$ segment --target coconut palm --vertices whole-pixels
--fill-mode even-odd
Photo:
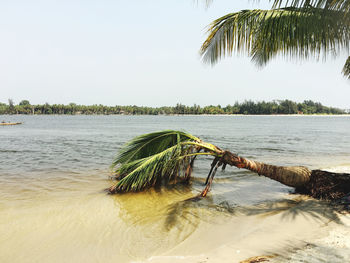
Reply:
[[[157,184],[175,182],[178,180],[188,180],[191,175],[194,159],[199,155],[211,155],[215,156],[221,151],[216,146],[204,142],[192,135],[181,131],[166,130],[164,131],[156,132],[139,136],[135,138],[125,145],[124,145],[115,159],[112,165],[115,170],[116,177],[119,181],[110,188],[110,192],[116,192],[139,191]]]
[[[231,55],[235,52],[248,54],[257,65],[262,66],[277,55],[287,56],[301,58],[305,59],[311,56],[318,58],[322,56],[325,58],[330,54],[334,56],[338,55],[342,51],[348,51],[350,38],[350,0],[294,0],[290,1],[274,0],[270,10],[244,10],[226,15],[217,19],[210,24],[208,28],[208,37],[202,45],[200,52],[206,62],[213,64],[226,55]],[[346,77],[350,78],[350,56],[343,67],[343,73]]]
[[[112,185],[109,189],[109,193],[124,192],[135,192],[147,189],[156,185],[175,183],[181,181],[188,182],[191,176],[193,165],[197,156],[204,155],[213,156],[213,161],[208,175],[206,181],[206,185],[200,196],[206,196],[209,190],[216,172],[221,165],[224,170],[227,165],[244,168],[277,181],[288,186],[295,187],[298,192],[307,194],[319,198],[333,199],[342,197],[346,194],[350,192],[350,174],[336,174],[318,170],[310,170],[306,167],[300,166],[277,166],[246,159],[231,152],[223,150],[212,144],[203,141],[199,138],[185,132],[170,130],[163,131],[146,134],[136,137],[121,148],[112,165],[116,175],[117,182]]]

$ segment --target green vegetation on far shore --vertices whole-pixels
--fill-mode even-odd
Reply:
[[[10,98],[8,104],[0,103],[0,114],[42,114],[49,115],[53,114],[68,115],[76,115],[81,114],[85,115],[94,114],[106,115],[113,114],[136,115],[170,115],[174,114],[195,115],[207,114],[211,115],[222,114],[266,115],[279,114],[348,114],[346,110],[325,106],[320,103],[309,100],[299,103],[288,100],[275,100],[271,102],[256,102],[249,100],[241,103],[236,102],[232,105],[228,105],[224,107],[219,105],[215,106],[212,105],[203,107],[197,105],[189,106],[178,104],[175,106],[151,107],[137,106],[128,106],[80,105],[73,103],[67,105],[59,104],[53,104],[31,105],[28,100],[23,100],[16,106]]]

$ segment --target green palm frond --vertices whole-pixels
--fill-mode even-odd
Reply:
[[[156,132],[142,135],[135,138],[123,146],[116,157],[113,163],[112,162],[112,167],[116,167],[117,165],[151,156],[156,153],[160,152],[170,147],[175,145],[179,142],[186,141],[195,141],[199,142],[200,139],[190,134],[183,132],[179,131],[167,130],[163,130],[165,131]]]
[[[273,8],[278,8],[286,6],[292,7],[296,7],[298,8],[311,6],[313,7],[317,7],[321,8],[326,6],[328,4],[329,6],[329,2],[331,2],[334,0],[329,1],[329,0],[291,0],[270,0],[270,2],[273,2]],[[342,1],[344,0],[340,0]]]
[[[272,8],[274,9],[278,9],[284,7],[305,8],[309,7],[318,8],[348,12],[350,9],[350,0],[269,0],[269,2],[272,2]],[[212,0],[204,0],[204,2],[208,5],[209,5],[214,1]]]
[[[317,8],[290,8],[286,8],[267,10],[243,10],[239,12],[229,14],[218,19],[211,23],[208,30],[209,36],[203,44],[200,51],[204,61],[214,64],[221,58],[234,52],[242,52],[247,54],[252,57],[253,61],[260,65],[264,64],[277,54],[281,54],[285,56],[295,56],[301,58],[306,58],[312,55],[326,54],[330,52],[334,55],[338,53],[340,49],[348,49],[350,37],[350,20],[349,16],[345,16],[342,12]]]
[[[348,50],[350,37],[350,22],[349,18],[339,19],[342,13],[335,11],[325,10],[313,8],[313,9],[308,8],[307,10],[299,10],[298,12],[290,11],[290,9],[281,11],[280,14],[274,14],[265,18],[259,25],[259,32],[256,36],[254,44],[250,53],[252,60],[260,66],[265,64],[276,55],[280,54],[286,57],[289,56],[306,59],[311,55],[317,58],[331,54],[335,57],[343,49]]]
[[[350,0],[331,0],[329,6],[329,8],[340,11],[345,12],[343,13],[348,14],[350,11]]]
[[[350,79],[350,57],[348,57],[342,71],[343,75],[349,79]]]
[[[294,0],[290,1],[286,0],[271,0],[273,3],[273,8],[287,7],[293,7],[300,8],[311,7],[318,8],[348,12],[349,10],[350,4],[350,0]]]
[[[187,133],[179,131],[168,130],[164,131],[151,133],[139,136],[127,143],[120,151],[112,165],[119,180],[108,190],[111,192],[120,192],[139,191],[153,186],[157,184],[173,182],[180,178],[188,178],[191,174],[194,158],[199,155],[220,155],[221,151],[214,145],[203,142],[198,138]]]

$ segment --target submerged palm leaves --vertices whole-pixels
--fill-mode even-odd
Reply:
[[[269,10],[243,10],[239,12],[229,14],[214,21],[210,24],[208,31],[208,36],[201,48],[201,53],[205,61],[214,64],[223,56],[230,55],[234,52],[246,52],[252,59],[256,63],[261,66],[265,64],[272,58],[278,54],[285,56],[291,56],[301,58],[307,58],[311,55],[316,55],[316,57],[330,53],[335,56],[342,50],[348,51],[350,38],[350,0],[346,0],[292,1],[281,1],[275,0],[273,4],[273,9]],[[345,66],[343,72],[349,78],[348,66]]]
[[[192,172],[193,162],[197,155],[213,155],[218,156],[222,152],[216,146],[203,142],[198,138],[190,134],[181,131],[165,130],[167,131],[156,132],[138,136],[122,147],[119,153],[116,157],[112,165],[115,170],[117,181],[109,190],[111,193],[120,192],[139,191],[156,185],[157,184],[174,182],[178,179],[188,180]]]

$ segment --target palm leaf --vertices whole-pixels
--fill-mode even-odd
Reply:
[[[200,139],[190,134],[183,132],[179,131],[167,130],[146,134],[139,136],[133,139],[122,147],[111,166],[116,167],[117,165],[147,157],[164,150],[171,146],[175,145],[179,142],[190,140],[199,142]]]
[[[331,10],[335,10],[339,11],[348,12],[350,8],[350,0],[290,0],[292,1],[284,0],[271,0],[273,3],[272,7],[275,8],[288,7],[305,8],[310,7],[326,9]]]
[[[344,19],[339,19],[342,13],[337,11],[325,10],[314,8],[301,9],[297,12],[293,12],[290,8],[277,14],[266,17],[259,25],[259,34],[256,35],[255,41],[251,51],[252,60],[256,63],[261,66],[265,64],[277,54],[287,57],[291,56],[304,59],[312,56],[317,58],[322,55],[325,57],[329,54],[336,56],[343,49],[348,50],[350,37],[349,17],[344,17]]]
[[[119,180],[108,190],[111,192],[120,192],[139,191],[153,186],[157,184],[174,182],[178,179],[189,177],[191,172],[194,159],[197,155],[218,155],[222,152],[216,146],[203,142],[198,138],[190,134],[181,131],[165,130],[167,131],[156,132],[143,135],[137,137],[122,147],[119,154],[116,157],[112,165]],[[204,150],[204,152],[199,151]]]
[[[307,58],[311,55],[319,56],[320,52],[325,55],[331,52],[334,55],[338,54],[340,50],[349,48],[350,32],[350,16],[345,16],[343,12],[325,9],[309,7],[295,8],[284,8],[268,10],[243,10],[239,12],[229,14],[218,19],[211,23],[208,30],[209,35],[203,44],[200,51],[204,61],[213,64],[226,55],[232,55],[233,52],[242,52],[251,56],[253,61],[259,65],[263,65],[268,62],[271,58],[278,54],[302,58]]]
[[[350,79],[350,57],[348,57],[345,64],[343,68],[343,72],[342,70],[344,76]]]

